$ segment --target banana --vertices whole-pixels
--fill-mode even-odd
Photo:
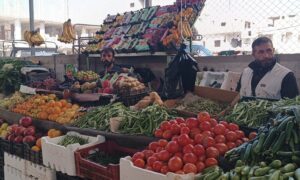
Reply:
[[[67,22],[67,32],[73,41],[74,40],[76,39],[76,38],[74,29],[71,23],[71,19],[70,18]]]
[[[71,23],[71,19],[69,19],[63,23],[63,30],[62,35],[58,37],[58,41],[66,43],[70,43],[74,41],[73,40],[77,39],[76,38],[74,29]]]

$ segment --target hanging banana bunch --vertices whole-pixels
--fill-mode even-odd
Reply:
[[[42,36],[40,35],[39,30],[38,28],[36,31],[27,31],[27,29],[24,33],[24,38],[27,43],[31,46],[39,46],[45,42]]]
[[[69,19],[63,23],[63,30],[62,35],[58,37],[58,41],[66,43],[69,43],[74,42],[72,41],[76,39],[76,36],[75,31],[71,23],[71,19]]]

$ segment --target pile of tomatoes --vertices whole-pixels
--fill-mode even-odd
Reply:
[[[235,124],[222,121],[218,122],[214,119],[206,112],[199,113],[197,118],[187,118],[189,119],[178,118],[168,121],[162,122],[160,126],[154,133],[155,137],[161,138],[159,141],[151,142],[146,150],[136,153],[132,157],[132,161],[135,166],[146,169],[165,174],[169,172],[172,172],[177,174],[198,173],[207,167],[213,166],[218,164],[218,157],[225,154],[229,150],[249,140],[245,135],[243,131],[239,130],[239,126]],[[250,139],[254,138],[255,134],[252,133]]]

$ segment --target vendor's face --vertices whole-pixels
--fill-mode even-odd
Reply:
[[[254,47],[252,54],[255,59],[258,60],[263,63],[268,61],[272,59],[274,56],[274,49],[272,44],[270,43],[264,43]]]
[[[106,52],[101,55],[101,60],[104,62],[113,62],[114,58],[113,55],[114,54],[110,52]]]

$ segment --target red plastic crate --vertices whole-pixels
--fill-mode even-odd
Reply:
[[[93,180],[118,180],[120,179],[120,175],[119,164],[110,164],[106,166],[96,163],[87,159],[88,156],[96,152],[96,151],[103,152],[106,154],[113,155],[119,153],[124,154],[124,156],[128,155],[132,155],[139,150],[124,147],[120,146],[114,142],[112,141],[106,141],[106,142],[99,144],[86,148],[75,151],[76,171],[77,176]]]

